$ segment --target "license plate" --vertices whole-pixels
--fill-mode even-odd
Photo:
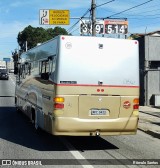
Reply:
[[[91,111],[91,115],[107,115],[108,117],[109,114],[109,110],[97,109],[92,109]]]

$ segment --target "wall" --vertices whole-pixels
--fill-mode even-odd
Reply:
[[[139,49],[140,71],[140,87],[141,85],[140,92],[140,104],[143,105],[154,105],[154,95],[156,94],[160,94],[160,36],[147,36],[147,35],[138,39],[140,45]]]

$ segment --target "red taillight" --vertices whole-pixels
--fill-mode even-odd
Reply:
[[[64,101],[64,97],[56,97],[52,100],[56,103],[54,103],[54,108],[57,109],[63,109],[64,107],[64,103],[63,105]]]
[[[133,106],[134,111],[135,110],[139,109],[139,100],[140,99],[136,98],[133,100],[134,105]]]
[[[54,106],[55,109],[63,109],[64,108],[64,104],[59,103],[55,103]]]
[[[139,109],[139,104],[134,104],[133,107],[134,111],[135,110]]]

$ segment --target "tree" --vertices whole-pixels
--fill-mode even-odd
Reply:
[[[135,33],[136,34],[131,34],[129,37],[129,39],[136,39],[144,35],[145,34],[141,34]]]
[[[21,50],[25,51],[26,47],[26,41],[27,43],[27,48],[30,49],[34,47],[39,43],[42,43],[51,39],[58,35],[68,35],[68,33],[65,29],[60,27],[56,27],[53,29],[51,28],[45,29],[41,27],[39,27],[35,28],[29,25],[30,26],[26,27],[23,31],[18,33],[18,35],[17,40],[19,45],[21,49]]]

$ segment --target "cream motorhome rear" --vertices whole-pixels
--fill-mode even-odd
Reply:
[[[112,39],[110,38],[90,37],[60,36],[50,41],[29,51],[33,55],[35,51],[35,55],[33,59],[30,58],[31,62],[34,62],[30,75],[17,85],[16,94],[18,100],[17,104],[30,118],[35,120],[36,125],[49,132],[55,135],[75,135],[79,136],[100,135],[110,135],[135,134],[137,130],[139,98],[139,71],[138,42],[133,40]],[[45,79],[42,73],[42,68],[45,58],[49,63],[49,73],[48,71],[49,77]],[[45,56],[43,50],[51,48],[50,54],[46,55],[44,60],[41,54],[39,61],[36,54],[41,52]],[[35,73],[34,65],[37,61],[39,73]],[[23,90],[27,96],[24,98],[22,95]],[[25,54],[23,58],[27,59],[27,54]],[[25,63],[24,59],[21,64]],[[48,44],[52,47],[47,47]]]

